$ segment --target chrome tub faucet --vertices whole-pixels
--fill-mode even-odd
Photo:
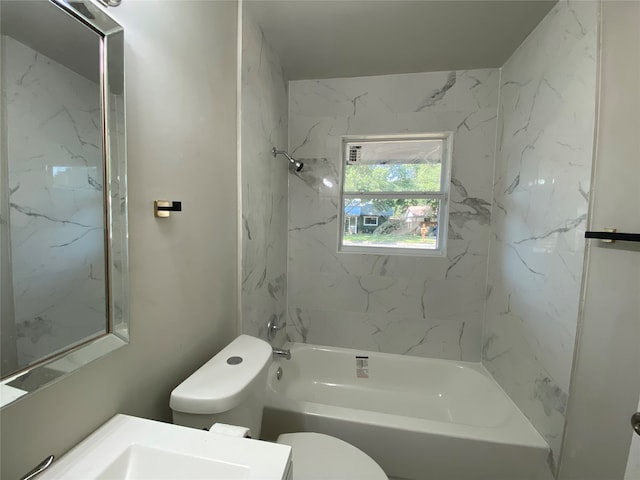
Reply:
[[[273,347],[273,354],[274,358],[284,358],[288,360],[292,359],[291,358],[291,354],[290,349],[286,349],[278,348]]]

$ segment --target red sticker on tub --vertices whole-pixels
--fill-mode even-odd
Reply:
[[[368,362],[369,356],[356,356],[356,374],[357,378],[369,378],[368,369]]]

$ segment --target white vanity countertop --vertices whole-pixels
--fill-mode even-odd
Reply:
[[[38,479],[155,479],[218,479],[231,480],[240,479],[285,480],[291,459],[291,449],[287,446],[245,438],[222,435],[201,430],[118,414],[111,419],[60,459],[55,461]]]

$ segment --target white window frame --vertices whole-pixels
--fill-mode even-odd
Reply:
[[[452,160],[453,132],[439,132],[435,133],[390,135],[351,135],[342,137],[340,152],[340,200],[339,205],[338,253],[346,253],[384,255],[398,255],[444,257],[446,253],[449,215],[451,166]],[[346,166],[346,162],[348,158],[347,144],[351,143],[412,141],[418,140],[442,140],[443,146],[441,169],[441,191],[413,192],[384,192],[372,193],[344,191]],[[344,232],[344,203],[345,199],[363,197],[368,199],[403,198],[410,199],[419,198],[440,200],[437,219],[438,230],[437,237],[437,249],[403,247],[393,247],[373,245],[347,245],[343,244]]]
[[[378,226],[378,221],[379,217],[378,216],[364,215],[363,216],[363,226]],[[376,222],[374,223],[367,223],[367,220],[373,220]]]

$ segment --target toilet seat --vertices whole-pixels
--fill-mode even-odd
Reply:
[[[278,437],[277,443],[288,445],[292,447],[293,474],[295,480],[389,480],[380,466],[370,457],[354,446],[337,438],[322,434],[307,432],[283,434]]]

